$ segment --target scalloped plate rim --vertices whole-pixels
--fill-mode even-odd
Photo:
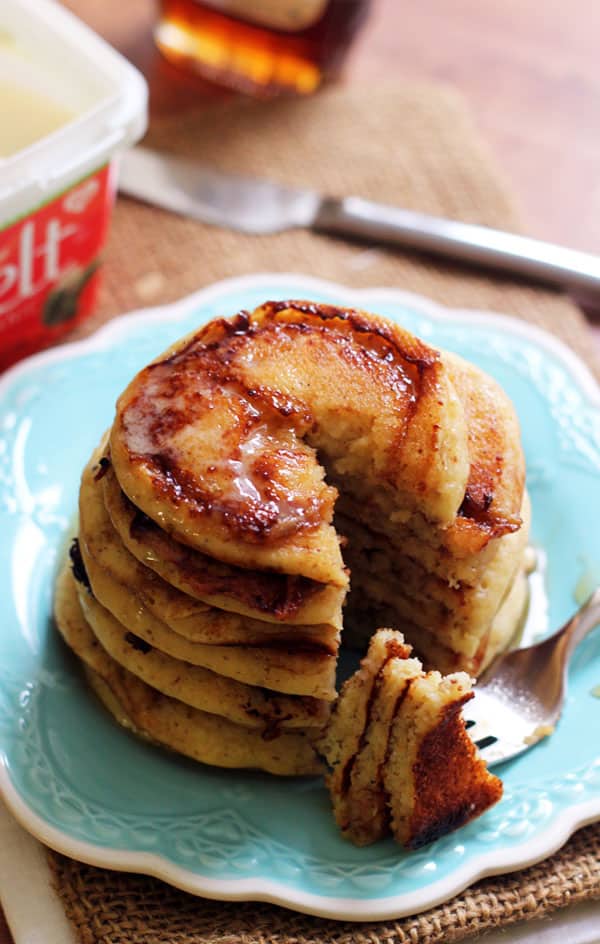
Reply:
[[[110,849],[70,837],[59,829],[48,824],[24,802],[12,784],[8,771],[3,762],[0,768],[0,792],[8,808],[20,824],[41,842],[58,852],[93,866],[129,872],[136,872],[155,877],[196,896],[225,901],[264,901],[316,917],[346,921],[361,921],[390,920],[415,914],[443,903],[483,878],[505,874],[532,866],[552,855],[566,843],[576,830],[597,821],[600,816],[600,806],[597,799],[570,807],[552,825],[552,829],[541,832],[538,836],[500,854],[493,850],[478,857],[479,868],[473,868],[475,861],[467,862],[453,871],[449,876],[419,891],[367,900],[317,895],[266,879],[216,879],[195,873],[173,863],[160,854]],[[548,832],[552,832],[552,841],[548,843]]]
[[[440,904],[485,877],[507,873],[531,866],[556,852],[576,830],[600,819],[600,797],[562,809],[554,820],[536,836],[508,849],[485,852],[455,868],[448,876],[420,890],[368,899],[316,895],[270,879],[218,879],[200,875],[174,863],[162,854],[109,848],[79,839],[48,823],[26,803],[11,780],[4,753],[0,757],[0,795],[19,823],[39,840],[55,850],[91,865],[151,875],[185,891],[202,897],[234,901],[265,901],[319,917],[355,921],[387,920],[407,916]],[[103,349],[136,324],[170,321],[174,324],[199,304],[205,304],[227,292],[249,290],[268,282],[273,289],[297,280],[309,291],[333,293],[355,305],[367,297],[372,308],[374,301],[391,301],[409,306],[420,314],[438,321],[450,317],[464,324],[485,322],[530,340],[559,359],[579,389],[593,405],[600,406],[600,388],[587,365],[559,339],[539,327],[512,316],[477,309],[450,308],[420,295],[393,288],[381,287],[354,289],[342,284],[297,273],[266,273],[223,279],[170,304],[136,309],[114,319],[90,336],[41,352],[10,368],[0,380],[0,397],[12,382],[46,364],[72,359],[84,352]]]

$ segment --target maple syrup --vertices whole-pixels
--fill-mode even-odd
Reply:
[[[325,80],[335,76],[352,41],[366,19],[372,0],[203,0],[162,0],[162,13],[155,33],[157,45],[168,59],[220,84],[261,97],[268,97],[287,92],[305,94],[313,92]]]

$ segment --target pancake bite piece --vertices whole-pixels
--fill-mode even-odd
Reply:
[[[501,780],[490,774],[466,731],[460,709],[473,696],[470,679],[464,672],[442,677],[439,672],[424,672],[418,659],[412,658],[401,634],[384,628],[375,633],[358,671],[345,683],[324,733],[315,742],[329,769],[326,780],[331,796],[335,819],[344,837],[360,847],[390,835],[407,848],[417,848],[469,822],[498,801],[502,794]]]

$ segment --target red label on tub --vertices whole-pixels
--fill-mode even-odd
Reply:
[[[0,370],[20,358],[53,342],[92,311],[98,285],[99,253],[105,241],[114,193],[109,166],[106,166],[0,233]]]

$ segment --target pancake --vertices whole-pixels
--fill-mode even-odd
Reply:
[[[394,542],[390,540],[389,531],[380,532],[341,512],[338,521],[349,539],[345,554],[354,575],[353,589],[359,584],[363,574],[388,586],[394,578],[401,583],[403,592],[418,600],[422,613],[427,607],[426,622],[435,619],[447,642],[466,651],[476,648],[480,634],[478,628],[491,622],[517,572],[522,569],[528,542],[531,513],[529,497],[525,491],[520,512],[522,524],[518,531],[508,534],[493,544],[494,553],[489,555],[486,565],[472,581],[455,579],[444,571],[443,560],[433,571],[416,548],[408,552],[400,539],[399,529],[395,529]],[[387,560],[383,549],[388,544],[391,553]]]
[[[228,768],[248,768],[259,769],[282,776],[293,776],[319,773],[321,766],[307,736],[300,733],[279,734],[271,740],[266,740],[261,733],[206,712],[200,711],[159,693],[114,662],[100,645],[84,619],[78,600],[76,585],[69,568],[64,568],[58,580],[55,597],[55,622],[66,643],[84,664],[96,690],[116,720],[150,740],[203,763]]]
[[[410,651],[401,634],[381,629],[373,637],[359,670],[345,683],[327,728],[315,744],[331,769],[326,778],[332,801],[334,814],[343,836],[357,845],[367,845],[390,834],[406,848],[416,848],[466,824],[500,799],[503,790],[499,779],[489,774],[466,730],[460,711],[472,695],[470,678],[463,672],[444,677],[438,672],[423,673],[420,661],[409,657]]]
[[[527,584],[524,573],[530,515],[529,499],[525,494],[522,512],[523,522],[522,528],[497,542],[496,552],[478,581],[471,585],[464,582],[452,583],[428,571],[422,562],[395,547],[386,554],[380,549],[385,545],[385,535],[377,535],[356,521],[343,517],[340,523],[349,537],[346,557],[353,575],[352,587],[347,606],[345,639],[359,646],[367,643],[373,623],[393,623],[404,632],[420,657],[444,671],[460,668],[477,675],[510,640],[522,623],[528,600]],[[430,655],[430,627],[435,631],[434,643],[443,645],[450,655],[438,664]],[[369,616],[365,619],[359,611],[367,600],[369,605]]]
[[[365,642],[371,637],[370,629],[374,624],[394,622],[401,627],[403,634],[415,644],[415,650],[428,669],[437,668],[444,673],[452,673],[458,669],[470,671],[473,676],[480,674],[487,668],[495,656],[504,651],[523,627],[527,612],[529,597],[529,585],[525,571],[520,569],[488,632],[482,636],[479,649],[471,659],[444,645],[436,631],[414,623],[405,617],[400,619],[397,607],[365,600],[358,602],[354,596],[344,637],[347,646],[363,651]]]
[[[472,582],[455,579],[450,572],[443,576],[444,558],[433,573],[416,547],[409,551],[402,547],[402,525],[388,525],[385,532],[374,531],[373,520],[365,526],[356,515],[352,521],[347,514],[340,516],[340,527],[345,528],[349,540],[345,554],[353,576],[346,612],[344,639],[360,648],[367,644],[373,625],[394,625],[402,631],[428,666],[448,673],[460,669],[477,676],[508,643],[522,625],[528,601],[527,585],[524,576],[530,517],[530,503],[525,491],[521,510],[522,524],[519,530],[493,540],[485,551],[486,563]],[[393,544],[388,537],[393,531]]]
[[[454,353],[444,352],[443,360],[450,379],[460,398],[468,434],[469,475],[458,513],[445,534],[445,544],[456,554],[478,552],[492,539],[519,531],[522,524],[521,511],[525,480],[525,463],[521,444],[519,423],[512,403],[499,385],[484,372]]]
[[[95,596],[123,627],[157,650],[191,665],[204,667],[219,675],[253,686],[258,686],[274,691],[332,701],[336,696],[335,681],[336,657],[320,650],[295,648],[291,649],[284,646],[218,646],[193,642],[175,633],[141,604],[139,600],[94,563],[82,544],[80,548],[87,576]]]
[[[386,660],[377,674],[358,751],[348,766],[348,783],[344,798],[344,822],[340,826],[345,836],[358,846],[367,845],[388,835],[390,828],[388,797],[383,787],[382,779],[388,755],[390,729],[396,707],[411,679],[420,672],[421,666],[418,659],[410,658],[410,647],[406,647],[406,653],[398,651],[394,657]],[[340,710],[340,719],[344,716],[343,705]]]
[[[95,478],[99,467],[97,452],[83,472],[79,497],[79,539],[86,566],[94,586],[103,582],[126,587],[134,605],[142,606],[175,632],[191,642],[218,645],[284,645],[291,649],[296,644],[308,649],[312,645],[319,651],[336,654],[339,643],[339,633],[333,626],[324,624],[290,626],[264,622],[222,610],[192,598],[173,587],[140,562],[125,548],[113,526],[103,501],[102,483]],[[111,612],[116,612],[105,598],[110,592],[109,588],[103,593],[99,586],[95,594]]]
[[[344,835],[355,835],[352,831],[354,802],[350,790],[354,768],[364,746],[364,733],[368,725],[381,674],[385,666],[396,657],[403,659],[408,657],[411,649],[404,644],[401,635],[391,630],[382,629],[373,636],[367,654],[361,662],[360,668],[344,685],[333,710],[329,723],[315,743],[318,751],[326,760],[331,772],[326,779],[332,800],[335,818]],[[377,779],[377,768],[373,768],[371,779]]]
[[[327,722],[329,703],[315,699],[287,696],[269,690],[241,683],[203,668],[169,656],[154,648],[121,624],[84,588],[79,586],[78,593],[81,610],[92,632],[110,657],[121,666],[153,688],[192,707],[227,718],[245,727],[257,728],[270,734],[279,729],[293,729],[320,728]]]
[[[113,525],[126,549],[140,562],[159,575],[168,583],[187,595],[227,612],[234,612],[261,620],[292,625],[303,624],[328,624],[340,630],[342,625],[341,607],[346,593],[345,588],[332,587],[301,577],[266,571],[249,570],[224,564],[175,540],[132,504],[122,490],[106,457],[102,479],[104,501]]]
[[[473,697],[470,678],[461,672],[444,678],[437,672],[431,672],[411,680],[391,727],[386,761],[383,770],[384,787],[389,800],[392,834],[405,848],[416,849],[470,822],[500,800],[502,796],[502,783],[497,777],[489,773],[473,742],[466,731],[461,711],[464,704]]]

